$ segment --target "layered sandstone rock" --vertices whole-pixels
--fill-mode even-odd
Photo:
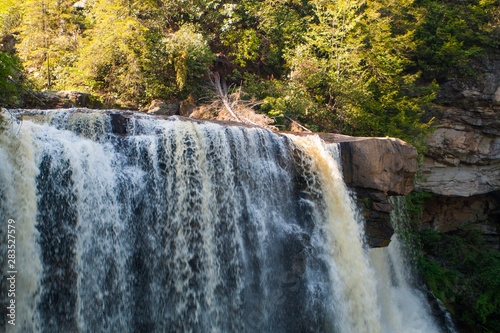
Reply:
[[[438,116],[439,125],[429,139],[429,151],[423,166],[423,180],[417,185],[418,189],[442,195],[467,197],[500,190],[500,56],[487,58],[481,64],[476,64],[477,72],[474,77],[453,77],[441,84],[441,88],[436,100],[442,107]]]
[[[418,185],[418,189],[442,195],[467,197],[492,192],[500,189],[500,107],[493,106],[489,108],[476,107],[471,110],[465,110],[452,107],[443,109],[442,119],[439,125],[429,138],[429,152],[423,164],[423,179]]]
[[[500,213],[500,192],[467,197],[436,196],[424,200],[424,210],[422,218],[423,227],[428,228],[432,227],[443,232],[452,232],[458,229],[474,229],[480,231],[483,235],[485,240],[492,248],[499,249],[499,234],[494,221],[498,221]]]
[[[424,223],[429,227],[448,232],[461,228],[474,228],[482,230],[488,240],[496,239],[496,248],[499,243],[498,223],[500,202],[498,193],[500,193],[500,57],[490,57],[477,64],[477,74],[473,77],[452,77],[442,84],[436,100],[442,107],[437,117],[439,124],[428,140],[429,150],[422,167],[422,180],[416,184],[417,190],[431,192],[435,196],[425,201]]]

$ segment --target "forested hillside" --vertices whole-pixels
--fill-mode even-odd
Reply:
[[[419,146],[423,135],[427,132],[432,117],[423,117],[424,111],[430,108],[440,77],[453,67],[469,75],[468,61],[491,49],[498,50],[500,41],[499,16],[499,1],[490,0],[442,1],[422,0],[386,1],[321,1],[203,1],[199,0],[179,1],[89,0],[85,1],[43,0],[1,0],[0,13],[1,17],[0,36],[14,35],[16,41],[15,50],[4,44],[0,72],[3,104],[15,103],[12,93],[22,89],[20,81],[30,82],[39,89],[56,90],[78,89],[93,93],[105,101],[140,106],[145,105],[153,99],[184,99],[190,96],[199,103],[208,102],[213,98],[208,82],[216,54],[222,54],[230,60],[232,70],[226,79],[233,88],[241,86],[245,98],[261,101],[259,111],[268,113],[279,125],[283,116],[289,116],[315,131],[339,132],[357,135],[387,135],[399,137]],[[23,63],[25,76],[20,77],[20,63],[17,58]]]

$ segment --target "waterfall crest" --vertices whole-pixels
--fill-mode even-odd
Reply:
[[[384,313],[377,295],[375,275],[363,243],[363,231],[339,169],[338,146],[325,144],[317,137],[304,138],[276,134],[260,128],[227,127],[215,124],[165,120],[143,116],[131,117],[126,124],[126,135],[117,129],[110,113],[75,110],[42,111],[23,122],[21,129],[8,129],[0,135],[0,212],[2,217],[0,265],[5,278],[6,238],[6,219],[15,219],[17,228],[17,315],[15,328],[0,320],[0,327],[19,332],[384,332]],[[4,311],[8,298],[3,283],[0,295],[0,311]]]

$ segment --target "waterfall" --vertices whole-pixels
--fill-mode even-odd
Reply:
[[[312,183],[319,187],[325,203],[323,218],[318,218],[317,221],[323,221],[327,241],[325,245],[321,240],[318,245],[327,247],[325,250],[332,259],[330,276],[334,277],[336,291],[339,295],[337,301],[340,305],[337,312],[341,315],[342,324],[339,330],[343,332],[380,332],[380,327],[376,304],[376,294],[374,293],[373,274],[370,269],[362,244],[362,232],[356,220],[354,206],[346,189],[338,166],[339,162],[333,159],[319,137],[310,137],[304,138],[294,137],[293,140],[306,154],[307,167],[314,175]]]
[[[416,273],[410,260],[414,257],[412,244],[403,241],[404,234],[409,227],[410,216],[408,216],[404,197],[394,197],[389,200],[394,206],[390,216],[395,232],[388,247],[371,249],[370,254],[371,262],[376,272],[378,303],[381,310],[381,320],[384,332],[393,333],[401,332],[416,333],[423,332],[430,333],[447,332],[451,333],[455,332],[451,319],[442,307],[437,311],[443,313],[445,318],[437,318],[432,312],[426,296],[423,291],[419,289],[415,279]],[[433,303],[439,307],[438,301],[434,298]]]
[[[155,118],[146,115],[116,116],[117,112],[91,112],[87,110],[71,109],[30,112],[18,111],[25,119],[20,126],[10,125],[0,136],[0,262],[2,275],[0,295],[0,328],[12,332],[385,332],[402,327],[396,319],[398,297],[379,292],[383,275],[394,268],[382,260],[385,267],[379,269],[363,243],[363,229],[339,169],[339,147],[334,144],[327,145],[318,138],[281,135],[263,129]],[[15,297],[8,294],[8,223],[15,222]],[[16,303],[15,326],[8,323],[7,306],[14,298]],[[423,328],[417,332],[432,332]]]

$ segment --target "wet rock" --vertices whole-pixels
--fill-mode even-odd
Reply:
[[[357,188],[366,189],[378,194],[382,197],[387,194],[392,195],[406,195],[413,190],[413,180],[417,170],[417,158],[418,154],[416,148],[399,139],[392,138],[356,137],[352,137],[344,135],[324,133],[317,133],[325,142],[332,143],[340,143],[344,179],[347,185]],[[297,133],[300,135],[311,135],[307,133]]]

